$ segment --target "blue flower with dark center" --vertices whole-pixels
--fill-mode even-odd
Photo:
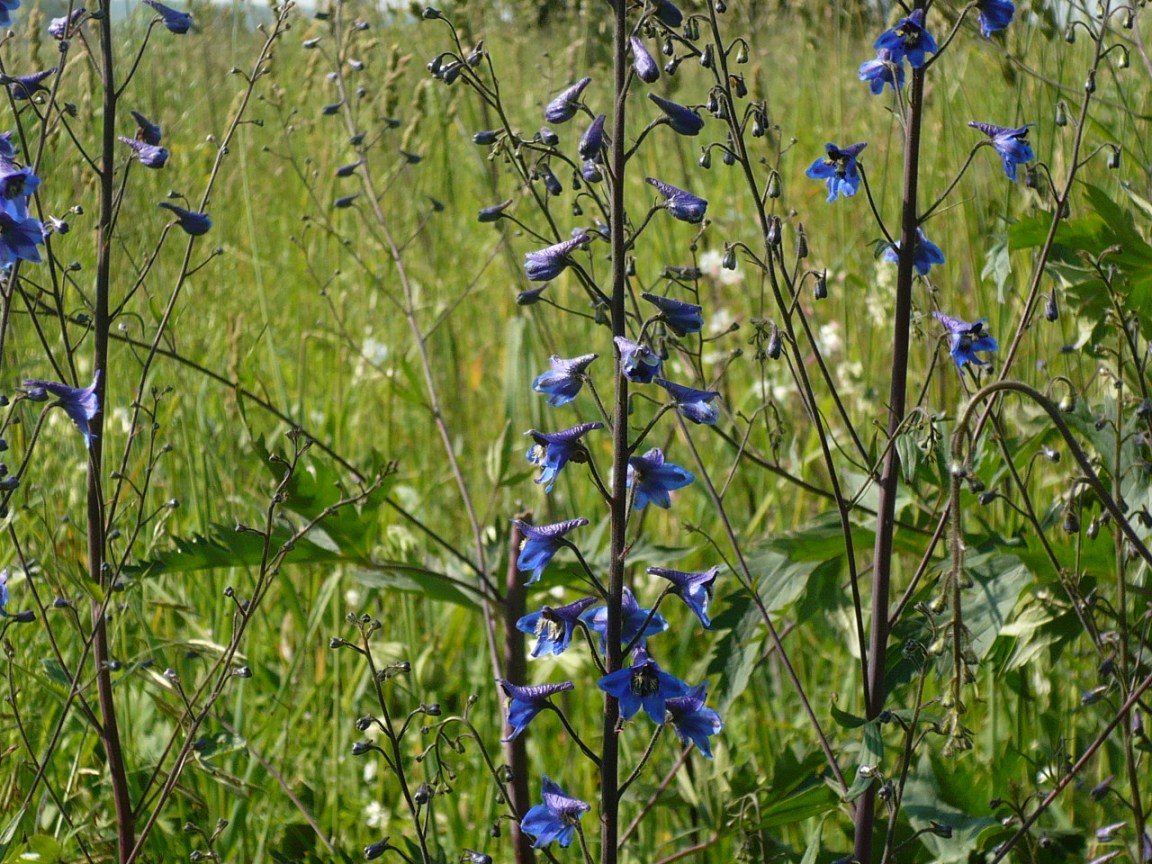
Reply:
[[[884,33],[875,41],[874,46],[878,50],[882,49],[890,51],[892,61],[897,64],[906,57],[912,69],[922,68],[926,61],[926,54],[936,53],[938,49],[935,40],[924,27],[925,14],[923,9],[916,9],[909,16],[902,19],[892,28]]]
[[[15,219],[6,211],[0,209],[0,266],[7,267],[20,260],[38,263],[42,260],[37,246],[45,241],[42,223],[34,218]]]
[[[56,405],[62,408],[84,437],[86,447],[90,445],[91,440],[95,437],[90,428],[90,422],[99,411],[99,400],[96,394],[100,373],[97,369],[91,385],[85,388],[75,388],[58,382],[35,379],[24,380],[24,387],[28,388],[30,396],[36,397],[40,393],[48,394],[57,398]]]
[[[481,209],[478,216],[478,221],[482,223],[494,222],[499,220],[506,209],[513,203],[513,199],[508,199],[503,202]]]
[[[872,95],[881,95],[886,84],[895,91],[903,88],[905,81],[905,73],[902,63],[893,59],[892,52],[883,49],[878,51],[875,59],[865,62],[859,67],[858,76],[860,80],[868,82]]]
[[[970,121],[968,125],[983,132],[989,137],[991,144],[1001,156],[1003,169],[1007,177],[1013,181],[1017,180],[1017,166],[1033,160],[1035,156],[1026,138],[1030,127],[1035,124],[1026,124],[1021,127],[1003,127],[992,124],[975,121]]]
[[[588,524],[588,520],[581,517],[556,523],[538,526],[519,520],[513,520],[519,527],[525,539],[517,560],[517,569],[521,572],[533,571],[526,584],[534,584],[539,580],[544,570],[561,546],[565,545],[564,535],[577,528]]]
[[[859,143],[840,148],[831,143],[826,143],[826,155],[825,159],[818,159],[806,170],[806,176],[812,179],[825,180],[829,194],[827,199],[829,203],[835,200],[840,193],[849,198],[854,196],[858,190],[861,180],[856,157],[868,144]]]
[[[575,690],[573,682],[567,682],[530,686],[520,686],[514,685],[504,679],[496,679],[505,694],[507,702],[507,724],[512,730],[510,734],[500,740],[507,742],[517,737],[540,712],[552,707],[549,698],[556,693]]]
[[[549,654],[560,655],[569,647],[578,621],[584,611],[596,601],[596,597],[586,597],[572,603],[559,607],[544,606],[538,611],[521,617],[516,624],[517,629],[529,635],[535,636],[537,640],[530,655],[534,658]]]
[[[209,216],[204,213],[192,211],[167,202],[161,202],[158,206],[172,212],[176,217],[179,225],[189,236],[200,236],[205,234],[212,228],[212,222]]]
[[[47,91],[48,87],[42,82],[57,72],[56,66],[43,71],[24,76],[0,76],[0,82],[8,86],[13,100],[23,100],[30,99],[36,92]]]
[[[662,362],[661,358],[647,346],[632,341],[624,337],[615,337],[614,340],[619,352],[620,372],[630,381],[643,384],[650,383],[655,376],[660,373]]]
[[[985,38],[989,38],[992,34],[1008,27],[1013,18],[1015,10],[1014,3],[1009,0],[978,0],[977,4],[978,12],[978,21],[980,25],[982,34]]]
[[[913,262],[916,270],[922,276],[926,276],[933,265],[945,263],[945,257],[941,249],[926,237],[922,229],[918,228],[916,242],[913,255]],[[898,240],[895,245],[885,250],[883,258],[887,262],[899,263],[898,251],[901,245]]]
[[[20,168],[5,158],[0,158],[0,210],[19,222],[28,218],[28,201],[41,184],[41,180],[28,167]]]
[[[584,160],[595,161],[599,160],[604,141],[604,127],[606,119],[606,114],[599,114],[593,120],[578,144],[578,150],[580,157]]]
[[[693,742],[704,756],[712,758],[709,737],[717,734],[723,729],[723,724],[717,712],[705,706],[707,694],[707,684],[702,684],[689,690],[687,695],[666,700],[665,707],[675,730],[682,743]]]
[[[676,219],[690,223],[700,223],[704,218],[707,207],[707,201],[698,197],[687,191],[670,185],[649,176],[645,181],[655,187],[665,199],[665,208]]]
[[[580,105],[580,99],[584,90],[591,81],[591,77],[584,77],[579,81],[561,92],[546,106],[544,113],[545,119],[552,123],[561,123],[570,120],[576,113]]]
[[[598,354],[588,354],[573,358],[564,358],[554,355],[550,358],[550,370],[539,375],[533,382],[532,387],[534,391],[549,395],[548,404],[554,407],[559,407],[572,401],[580,391],[584,381],[584,373],[589,364],[598,358]]]
[[[680,597],[697,616],[705,628],[710,628],[710,620],[706,610],[713,596],[715,582],[721,567],[715,566],[704,572],[688,572],[655,567],[649,567],[646,572],[666,579],[674,585],[670,591]]]
[[[654,93],[649,93],[648,97],[660,108],[664,115],[662,121],[666,123],[678,134],[686,136],[697,136],[704,127],[704,121],[696,111],[674,102],[662,98]]]
[[[168,158],[169,154],[166,148],[148,144],[142,141],[120,136],[120,141],[132,148],[139,162],[146,167],[156,169],[163,168]]]
[[[73,34],[81,19],[86,13],[86,9],[82,6],[73,10],[70,16],[63,16],[52,19],[48,27],[48,32],[54,39],[61,40],[68,38]]]
[[[162,139],[162,131],[160,126],[152,122],[144,115],[136,111],[129,112],[137,124],[136,135],[136,139],[153,146],[159,146]]]
[[[998,340],[982,331],[987,319],[981,319],[973,323],[969,323],[934,310],[933,315],[944,325],[950,336],[950,353],[958,368],[962,371],[965,364],[970,363],[979,366],[988,365],[988,363],[976,356],[976,352],[993,352],[998,350]]]
[[[532,848],[543,848],[557,840],[562,847],[568,847],[574,838],[576,826],[582,815],[592,809],[588,803],[568,796],[559,786],[545,775],[543,781],[542,804],[536,805],[529,809],[520,822],[521,831],[536,838]]]
[[[649,503],[667,510],[671,505],[670,492],[684,487],[694,482],[694,475],[679,465],[665,462],[663,451],[655,447],[642,456],[629,457],[627,486],[635,489],[635,500],[632,509],[641,509]]]
[[[661,314],[660,318],[676,335],[682,337],[689,334],[700,332],[703,326],[702,306],[681,301],[671,298],[644,292],[641,297],[658,308]]]
[[[637,77],[646,83],[653,83],[660,78],[660,70],[658,65],[639,37],[631,36],[630,42],[633,58],[633,67]]]
[[[585,247],[591,238],[582,233],[570,239],[539,250],[527,253],[525,257],[525,270],[529,281],[547,281],[556,277],[570,264],[569,254],[574,250]]]
[[[662,632],[668,628],[668,623],[660,614],[639,606],[631,590],[626,585],[622,592],[621,615],[621,644],[626,646],[639,636],[641,645],[649,636]],[[600,645],[602,652],[606,647],[608,606],[600,606],[583,613],[580,617],[589,629],[600,634]]]
[[[532,429],[527,434],[533,438],[535,443],[527,452],[528,461],[542,468],[542,474],[534,481],[538,484],[547,483],[545,492],[551,492],[558,474],[574,454],[583,453],[583,446],[579,439],[588,432],[603,428],[603,422],[591,422],[582,424],[554,433],[542,433]]]
[[[639,645],[634,651],[630,667],[609,673],[598,681],[598,687],[618,700],[622,719],[629,720],[643,707],[648,716],[657,724],[663,724],[665,720],[666,704],[668,700],[688,695],[688,684],[661,670],[657,663],[649,658],[645,647]]]
[[[175,34],[186,34],[191,27],[193,22],[192,16],[188,13],[181,12],[165,5],[157,0],[143,0],[144,3],[153,9],[160,15],[160,19],[166,29]]]
[[[719,392],[701,390],[691,387],[674,383],[661,378],[654,378],[654,383],[665,389],[672,398],[676,408],[682,416],[694,423],[705,425],[714,425],[720,416],[717,408],[710,403],[719,396]]]

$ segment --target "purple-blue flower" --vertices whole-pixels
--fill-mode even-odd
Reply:
[[[662,362],[661,358],[646,345],[639,344],[624,337],[615,337],[614,340],[619,352],[621,373],[630,381],[643,384],[650,383],[655,376],[660,373]]]
[[[604,127],[606,119],[606,114],[599,114],[593,120],[581,138],[578,147],[578,152],[582,160],[598,161],[604,142]]]
[[[25,260],[36,264],[42,260],[37,246],[45,241],[42,223],[34,218],[16,219],[7,212],[0,209],[0,266],[7,267],[19,260]]]
[[[993,352],[998,350],[998,341],[982,330],[987,319],[981,319],[973,323],[969,323],[934,310],[933,315],[944,325],[950,336],[950,353],[958,369],[962,370],[965,364],[970,363],[980,366],[989,364],[976,356],[976,352]]]
[[[584,381],[584,371],[599,356],[595,354],[587,354],[572,358],[563,358],[555,354],[549,359],[551,370],[538,375],[531,385],[534,391],[549,395],[548,404],[557,407],[571,402],[579,392]]]
[[[11,26],[11,12],[20,7],[20,0],[0,0],[0,26],[7,27]]]
[[[714,425],[720,416],[717,408],[710,403],[720,395],[719,392],[702,390],[679,384],[660,378],[654,378],[653,382],[665,389],[672,398],[677,411],[684,417],[694,423],[705,425]]]
[[[578,621],[587,608],[597,601],[596,597],[586,597],[572,603],[559,607],[544,606],[538,611],[521,617],[516,624],[517,629],[537,639],[530,656],[534,658],[549,654],[560,655],[569,647]]]
[[[137,125],[136,134],[136,139],[153,146],[159,146],[162,139],[162,131],[160,126],[152,122],[144,115],[134,110],[130,112]]]
[[[63,16],[52,19],[48,27],[48,32],[54,39],[61,40],[69,38],[75,30],[80,20],[86,13],[86,9],[82,6],[73,10],[70,16]]]
[[[531,429],[527,434],[532,437],[535,443],[527,452],[528,461],[542,468],[541,475],[535,480],[537,484],[546,484],[545,492],[551,492],[556,478],[573,454],[583,450],[580,438],[588,432],[603,428],[603,422],[591,422],[582,424],[554,433],[542,433]]]
[[[621,718],[628,721],[643,707],[648,716],[657,724],[663,724],[665,720],[666,704],[668,700],[688,695],[688,684],[661,670],[657,663],[649,658],[645,646],[636,646],[630,667],[612,672],[598,680],[598,688],[619,700]]]
[[[9,576],[9,569],[5,567],[0,569],[0,616],[7,616],[6,608],[9,598],[9,594],[7,584]]]
[[[663,182],[657,179],[649,177],[645,181],[655,187],[665,199],[665,207],[674,218],[690,223],[700,223],[704,218],[708,202],[687,191]]]
[[[145,167],[156,169],[163,168],[167,161],[169,154],[168,150],[161,146],[150,145],[143,141],[120,136],[120,141],[132,148],[139,162]]]
[[[561,546],[565,545],[564,535],[577,528],[588,524],[588,519],[580,517],[556,523],[538,526],[519,520],[513,520],[519,527],[525,539],[517,560],[517,569],[521,572],[533,571],[526,584],[534,584],[539,580],[544,570]]]
[[[857,156],[868,144],[859,143],[840,148],[831,143],[826,143],[826,158],[816,160],[806,171],[806,176],[812,179],[825,180],[829,194],[827,199],[829,203],[835,200],[840,193],[849,198],[854,196],[858,190],[861,180],[858,168]]]
[[[592,809],[588,803],[568,796],[554,781],[544,775],[543,780],[542,803],[529,809],[520,822],[521,831],[535,837],[533,848],[542,848],[557,840],[562,847],[569,847],[575,834],[576,826],[582,815]]]
[[[42,183],[29,167],[20,168],[5,158],[0,157],[0,210],[19,222],[28,218],[28,201]]]
[[[916,270],[922,276],[926,276],[933,265],[945,263],[945,257],[941,249],[926,237],[922,229],[917,228],[917,239],[914,250],[913,261]],[[895,244],[884,251],[883,260],[894,263],[899,263],[899,240]]]
[[[90,428],[90,422],[99,411],[99,401],[96,394],[100,373],[97,369],[91,385],[85,388],[75,388],[58,382],[35,379],[26,379],[24,385],[34,397],[38,393],[45,393],[56,397],[58,406],[62,408],[84,437],[86,447],[90,445],[91,440],[95,437]]]
[[[655,294],[644,292],[641,297],[658,308],[661,314],[660,318],[676,335],[682,337],[689,334],[700,332],[703,326],[702,307],[698,305]]]
[[[37,91],[47,91],[48,87],[42,82],[57,72],[56,66],[46,70],[24,76],[6,76],[0,77],[0,82],[9,87],[11,96],[14,100],[23,100],[30,99]]]
[[[978,0],[977,4],[978,14],[978,21],[980,25],[982,34],[985,38],[989,38],[992,34],[1008,27],[1013,18],[1015,10],[1014,3],[1009,0]]]
[[[546,106],[544,113],[545,119],[552,123],[561,123],[571,119],[578,110],[582,93],[591,81],[591,77],[586,77],[561,92]]]
[[[592,160],[586,160],[581,167],[581,176],[589,183],[599,183],[604,178],[597,162]]]
[[[1007,177],[1013,181],[1017,180],[1017,166],[1033,160],[1035,156],[1026,138],[1030,127],[1035,124],[1026,124],[1020,127],[1004,127],[977,121],[970,121],[968,125],[983,132],[990,138],[991,144],[1001,156],[1003,169]]]
[[[569,255],[573,250],[584,247],[588,243],[590,238],[582,233],[570,239],[536,251],[526,253],[525,260],[525,270],[529,281],[547,281],[559,275],[570,263]]]
[[[865,62],[859,67],[858,76],[860,80],[868,82],[872,95],[881,95],[886,84],[895,91],[903,88],[905,81],[905,73],[902,63],[894,60],[890,51],[883,49],[878,51],[875,59]]]
[[[901,19],[895,26],[878,37],[874,44],[875,49],[890,50],[892,62],[899,63],[905,56],[913,69],[921,68],[926,63],[926,54],[938,52],[937,45],[934,39],[924,26],[925,14],[923,9],[916,9],[907,17]]]
[[[157,205],[172,212],[176,217],[179,225],[189,236],[200,236],[205,234],[212,228],[212,222],[208,214],[189,210],[167,202],[162,202]]]
[[[648,637],[664,631],[668,628],[668,623],[660,614],[639,606],[631,590],[626,585],[622,592],[621,615],[621,644],[626,645],[639,636],[641,646]],[[580,617],[591,630],[600,634],[601,651],[606,648],[608,606],[600,606],[583,613]]]
[[[637,76],[646,83],[653,83],[660,78],[660,68],[639,37],[631,36],[630,42],[633,58],[633,67]]]
[[[687,695],[666,700],[665,706],[677,735],[683,743],[693,742],[704,756],[712,758],[709,737],[718,734],[724,726],[716,710],[705,707],[708,685],[702,684],[689,690]]]
[[[670,0],[656,0],[653,7],[653,13],[655,17],[670,28],[676,28],[680,26],[683,20],[683,16],[681,10]]]
[[[504,211],[513,203],[513,199],[508,199],[500,203],[479,210],[478,221],[482,223],[495,222],[500,219]]]
[[[671,592],[680,597],[697,616],[705,628],[710,628],[711,624],[706,610],[713,596],[714,584],[721,568],[715,566],[704,572],[690,572],[654,567],[649,567],[646,572],[666,579],[673,584]]]
[[[694,475],[679,465],[665,462],[663,451],[654,447],[642,456],[629,457],[627,486],[635,489],[634,509],[641,509],[649,503],[667,510],[671,505],[670,492],[684,487],[694,482]]]
[[[507,702],[507,724],[513,731],[501,740],[506,742],[512,740],[524,730],[534,717],[542,711],[552,707],[549,698],[556,693],[574,690],[574,683],[566,682],[540,685],[520,686],[514,685],[504,679],[496,679],[505,694]]]
[[[193,22],[192,16],[188,13],[181,12],[165,5],[157,0],[143,0],[143,2],[154,10],[160,15],[160,19],[166,29],[175,34],[186,34],[191,27]]]
[[[649,93],[648,97],[660,108],[664,115],[662,119],[668,125],[678,134],[686,136],[696,136],[704,127],[704,121],[696,111],[674,102],[662,98],[654,93]]]

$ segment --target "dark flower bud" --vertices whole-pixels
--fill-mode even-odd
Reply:
[[[979,495],[978,500],[981,506],[986,506],[992,503],[996,498],[998,494],[995,489],[988,490]]]
[[[335,176],[338,178],[345,178],[354,175],[356,171],[361,165],[361,161],[356,161],[358,162],[351,163],[338,167],[335,172]]]
[[[1039,173],[1034,167],[1028,167],[1025,172],[1024,179],[1024,184],[1026,188],[1037,189],[1039,188]]]
[[[814,291],[814,297],[818,300],[826,299],[828,295],[828,287],[826,271],[821,271],[816,280]]]
[[[663,55],[670,57],[674,55],[674,45],[671,38],[666,38],[662,44],[661,50]]]
[[[637,75],[643,82],[651,84],[660,78],[660,68],[638,36],[631,36],[630,42],[633,58],[633,67]]]
[[[1080,700],[1082,705],[1086,706],[1097,703],[1104,698],[1109,688],[1105,685],[1101,685],[1091,689],[1081,694]]]
[[[770,217],[768,228],[765,238],[766,244],[770,247],[774,247],[780,244],[781,240],[781,220],[777,217]]]
[[[355,721],[355,725],[358,731],[365,732],[371,726],[374,721],[373,717],[369,715],[365,715],[360,717]]]
[[[1054,120],[1055,125],[1062,128],[1068,124],[1068,120],[1065,103],[1062,100],[1057,103],[1056,110],[1056,114]]]
[[[563,187],[558,179],[547,165],[543,165],[540,169],[540,175],[547,191],[550,195],[557,196],[562,193]]]
[[[949,825],[932,820],[930,820],[930,828],[932,833],[936,836],[945,839],[950,839],[953,835],[953,828]]]
[[[341,102],[337,102],[326,105],[322,107],[321,112],[322,116],[331,116],[337,114],[343,103]]]
[[[433,703],[421,706],[423,712],[429,716],[441,716],[442,712],[441,704],[437,703]]]
[[[1107,161],[1107,167],[1113,170],[1120,169],[1121,151],[1119,147],[1112,147]]]
[[[463,69],[463,64],[457,60],[443,67],[439,76],[446,85],[452,85],[461,76]]]
[[[430,801],[434,794],[432,788],[426,783],[421,783],[414,794],[413,799],[418,806],[424,806]]]
[[[1074,535],[1079,533],[1080,527],[1080,521],[1078,515],[1073,507],[1068,507],[1065,511],[1064,518],[1062,524],[1062,530],[1069,535]]]
[[[700,64],[703,68],[710,69],[714,64],[713,46],[709,44],[705,46],[705,47],[699,58]]]
[[[745,98],[748,93],[744,77],[737,75],[733,75],[729,77],[729,83],[736,98]]]
[[[769,178],[767,188],[767,196],[771,199],[778,199],[782,193],[780,175],[774,171]]]
[[[488,146],[496,143],[501,130],[485,130],[473,134],[473,141],[476,145],[483,146]]]
[[[559,142],[559,136],[552,130],[548,127],[544,125],[537,134],[540,142],[548,146],[556,146]]]
[[[604,136],[603,132],[606,119],[606,114],[599,114],[594,119],[582,137],[578,145],[578,151],[581,158],[585,160],[595,160],[599,155],[604,143]]]
[[[1137,417],[1146,420],[1150,417],[1152,417],[1152,400],[1146,398],[1141,401],[1137,407],[1136,412]]]
[[[371,742],[357,741],[352,744],[351,752],[354,757],[358,757],[364,755],[373,749]]]
[[[359,192],[354,194],[340,197],[335,200],[333,206],[337,209],[345,209],[350,208],[359,196]]]
[[[704,148],[698,162],[701,168],[708,170],[711,166],[711,154],[709,148]]]
[[[1096,80],[1094,71],[1090,71],[1084,83],[1084,90],[1086,94],[1091,94],[1095,92],[1096,88]]]
[[[493,860],[491,856],[483,853],[468,849],[464,849],[462,855],[462,860],[468,862],[468,864],[492,864]]]
[[[727,10],[727,6],[724,0],[715,0],[714,5],[714,9],[717,14],[724,14]]]
[[[735,164],[736,159],[735,155],[731,149],[725,148],[722,152],[722,160],[727,167]]]
[[[244,678],[251,678],[253,673],[250,667],[246,666],[241,666],[232,670],[232,674],[237,677]]]
[[[1059,310],[1055,288],[1053,288],[1051,292],[1045,297],[1044,314],[1045,319],[1050,322],[1056,322],[1059,318]]]
[[[31,623],[35,621],[36,617],[34,611],[30,610],[26,610],[14,614],[9,617],[16,623]]]
[[[724,269],[732,271],[736,269],[737,263],[735,249],[732,247],[726,247],[722,260],[721,265]]]
[[[1045,445],[1046,446],[1042,446],[1042,453],[1045,459],[1053,463],[1058,463],[1061,457],[1059,451]]]
[[[742,43],[736,56],[736,63],[741,65],[749,63],[749,55],[746,45]]]
[[[485,54],[483,42],[482,39],[472,50],[466,59],[469,66],[476,67],[482,60]]]
[[[345,647],[349,644],[346,640],[340,637],[332,637],[329,642],[329,649],[339,649]]]
[[[1064,41],[1068,44],[1075,44],[1076,40],[1076,35],[1074,26],[1070,26],[1065,30]]]
[[[302,47],[308,50],[316,48],[320,44],[321,40],[318,36],[317,38],[314,38],[306,40],[302,43]]]
[[[673,77],[676,73],[680,62],[680,58],[674,58],[664,65],[664,72],[668,75]]]
[[[441,11],[429,6],[424,9],[421,16],[426,20],[434,20],[441,19],[444,17]]]
[[[1094,540],[1097,538],[1100,530],[1100,521],[1094,517],[1090,522],[1085,534],[1089,539]]]
[[[776,324],[772,322],[770,336],[766,348],[766,353],[769,358],[773,360],[779,359],[782,353],[782,338]]]
[[[518,305],[525,306],[533,305],[538,302],[543,292],[548,286],[547,284],[534,288],[525,290],[518,293],[516,301]]]
[[[1076,404],[1076,398],[1070,394],[1063,397],[1058,404],[1059,410],[1063,413],[1071,413],[1075,410]]]
[[[66,597],[58,596],[53,599],[53,608],[59,609],[64,608],[70,608],[72,604],[70,602]]]
[[[598,164],[592,160],[588,160],[583,163],[581,170],[581,176],[589,183],[597,183],[602,181],[603,176]]]
[[[498,221],[501,217],[505,209],[513,203],[513,199],[509,199],[498,204],[483,208],[479,212],[478,221],[482,223],[486,223]]]
[[[798,259],[803,259],[808,257],[809,252],[806,234],[801,223],[798,229],[797,244],[796,254]]]
[[[1093,800],[1098,802],[1103,800],[1107,796],[1110,791],[1115,778],[1114,775],[1110,775],[1090,790],[1090,796]]]
[[[686,40],[693,42],[698,40],[700,32],[698,19],[690,18],[684,22],[683,35]],[[678,26],[676,25],[668,25],[671,26]]]
[[[364,847],[364,855],[366,860],[374,860],[380,858],[390,847],[389,838],[385,837],[384,839],[368,846]]]

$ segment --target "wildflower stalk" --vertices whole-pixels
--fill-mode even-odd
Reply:
[[[524,634],[516,628],[516,623],[525,613],[526,591],[521,582],[516,564],[522,536],[519,523],[513,521],[509,541],[509,550],[505,581],[503,667],[503,675],[512,682],[527,681],[527,668]],[[518,818],[531,808],[526,736],[518,735],[504,743],[504,758],[512,770],[511,782],[507,784],[509,803]],[[530,864],[534,859],[530,838],[520,831],[519,820],[512,820],[512,831],[516,864]]]

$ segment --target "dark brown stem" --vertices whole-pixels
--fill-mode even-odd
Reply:
[[[503,610],[504,621],[503,672],[508,680],[519,684],[527,681],[527,667],[524,634],[516,628],[516,621],[525,614],[526,592],[516,565],[522,535],[519,523],[513,522],[510,535]],[[504,744],[504,756],[513,776],[508,786],[508,799],[515,813],[519,818],[531,807],[529,783],[529,774],[525,735],[519,735]],[[530,864],[535,860],[530,837],[522,833],[518,822],[513,822],[513,840],[516,864]]]

